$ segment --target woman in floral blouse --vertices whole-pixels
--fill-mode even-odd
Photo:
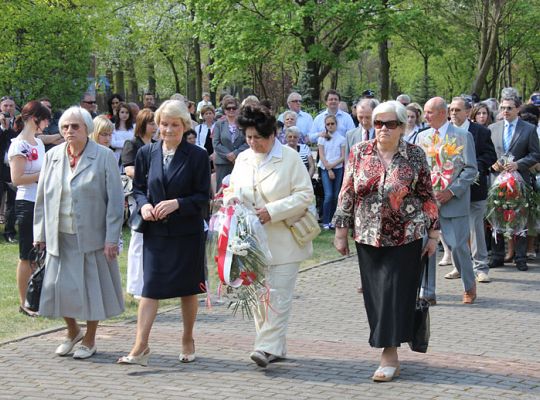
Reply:
[[[369,342],[372,347],[383,348],[380,366],[373,375],[373,381],[389,381],[400,374],[397,350],[401,343],[412,341],[413,323],[416,298],[422,272],[421,256],[434,254],[438,237],[438,211],[433,195],[429,169],[424,151],[419,147],[406,143],[403,139],[407,118],[406,108],[397,101],[389,101],[381,104],[374,109],[372,118],[376,133],[376,139],[359,143],[352,148],[334,218],[336,229],[334,245],[342,255],[349,254],[347,237],[349,228],[353,229],[358,254],[365,306],[370,328]],[[423,243],[427,232],[429,240]]]

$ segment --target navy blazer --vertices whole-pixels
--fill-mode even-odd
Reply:
[[[471,185],[471,201],[478,201],[487,199],[488,187],[488,177],[490,174],[490,168],[497,161],[497,156],[494,145],[491,139],[491,134],[490,130],[474,122],[470,122],[469,131],[472,135],[474,140],[478,170],[479,174],[476,182]]]
[[[180,207],[164,220],[158,221],[149,221],[145,234],[157,236],[177,236],[201,233],[203,229],[203,216],[207,213],[210,197],[210,167],[208,154],[205,149],[188,143],[184,139],[179,145],[172,159],[166,175],[163,170],[163,163],[162,141],[145,145],[138,151],[135,162],[135,171],[133,183],[134,195],[139,209],[144,205],[149,203],[155,205],[164,200],[176,199]]]

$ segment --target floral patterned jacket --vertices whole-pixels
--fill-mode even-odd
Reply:
[[[355,144],[349,157],[334,219],[335,226],[353,228],[355,241],[377,247],[394,246],[403,245],[422,238],[429,229],[439,229],[438,210],[433,194],[430,176],[430,171],[424,151],[419,147],[400,140],[397,151],[386,171],[377,151],[376,139]]]

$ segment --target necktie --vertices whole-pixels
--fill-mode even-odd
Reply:
[[[365,141],[369,140],[369,131],[368,131],[364,129],[364,133],[363,137],[364,135],[363,140]]]
[[[174,153],[170,154],[166,154],[164,158],[163,164],[163,168],[165,175],[168,171],[168,167],[169,168],[171,162],[174,155]]]
[[[503,147],[505,152],[507,152],[509,149],[512,138],[513,124],[509,124],[507,127],[506,131],[503,138]]]

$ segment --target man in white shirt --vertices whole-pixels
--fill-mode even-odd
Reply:
[[[299,93],[295,92],[291,92],[287,99],[287,103],[289,110],[294,112],[297,114],[296,125],[295,125],[300,131],[303,137],[307,137],[309,135],[313,122],[313,118],[310,114],[306,112],[301,110],[302,97]],[[284,113],[279,115],[278,120],[283,123],[284,121]]]
[[[212,106],[212,102],[210,100],[210,95],[208,92],[204,92],[202,95],[203,99],[197,104],[196,113],[198,118],[201,119],[202,119],[201,111],[204,106]]]
[[[325,118],[328,114],[335,115],[338,123],[337,129],[337,133],[346,138],[346,132],[356,128],[351,116],[339,109],[340,95],[336,90],[331,89],[326,92],[325,99],[327,109],[316,116],[310,131],[309,138],[311,142],[315,143],[320,135],[325,132]]]

